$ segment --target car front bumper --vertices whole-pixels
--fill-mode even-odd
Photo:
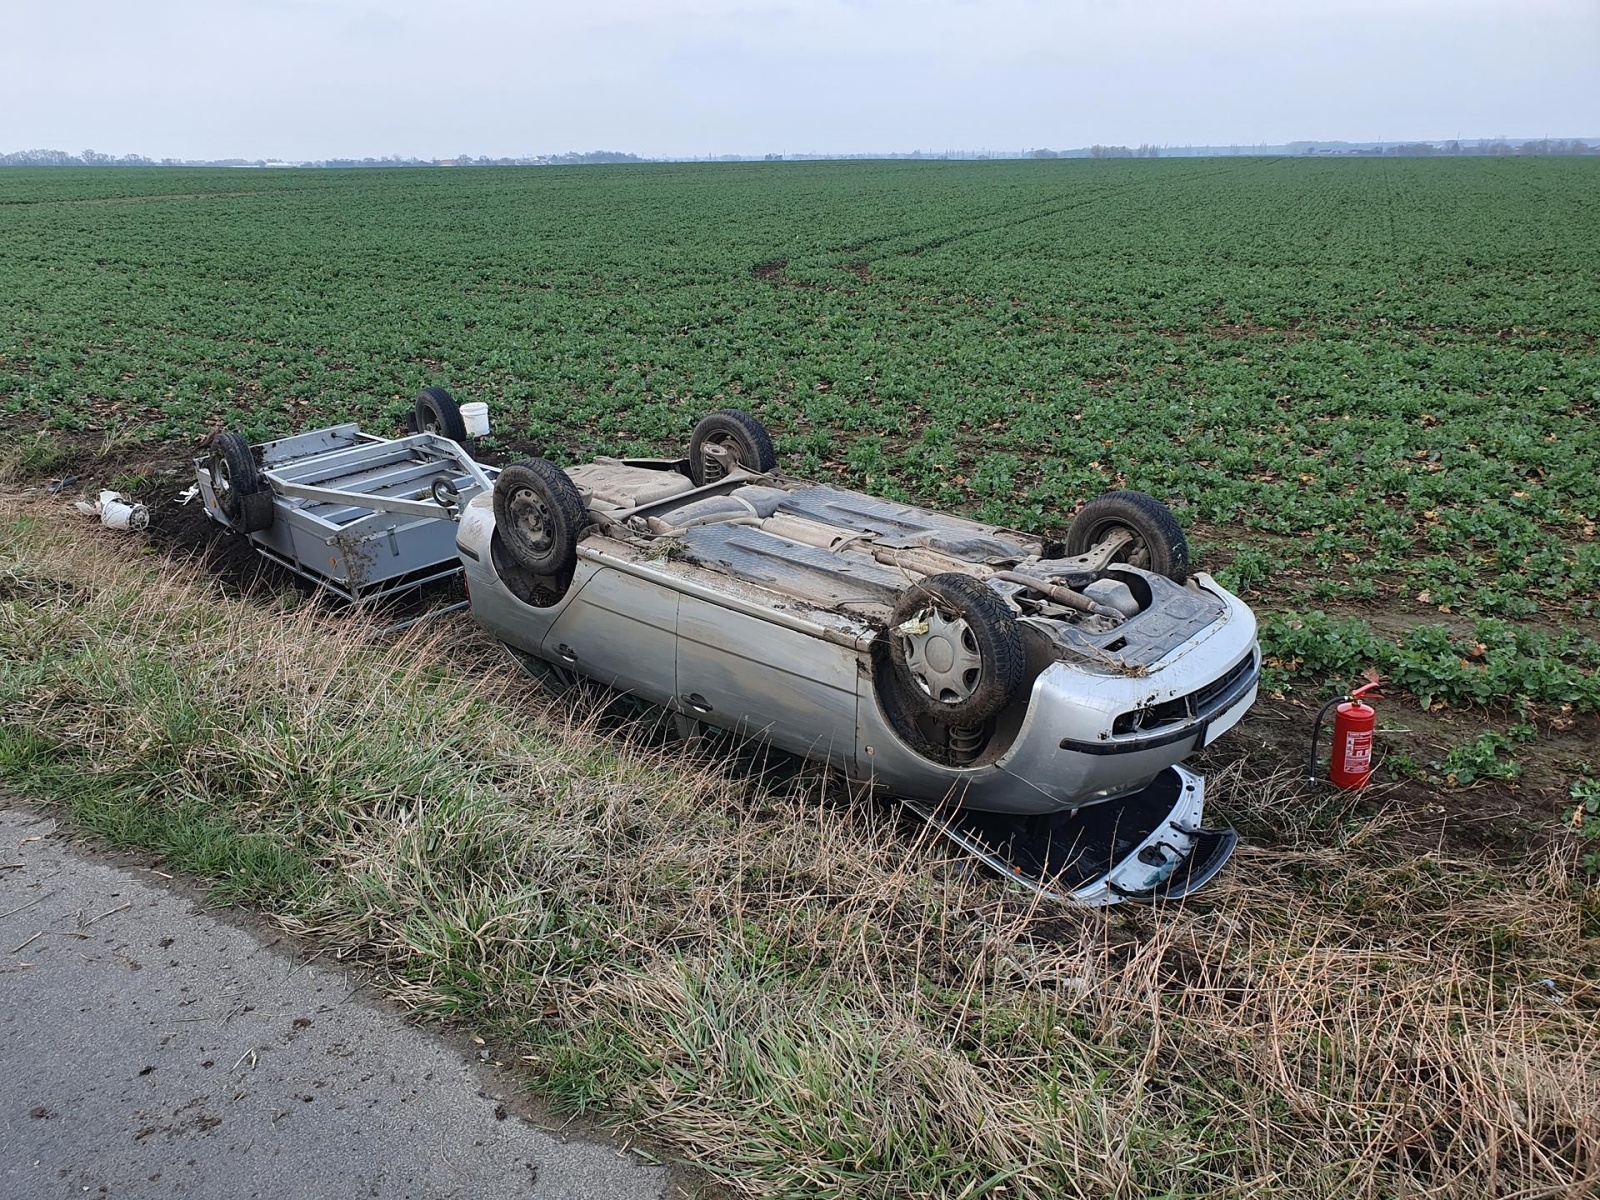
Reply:
[[[1162,770],[1152,782],[1114,806],[1084,809],[1047,818],[1017,816],[966,809],[940,810],[916,800],[905,803],[948,838],[1002,876],[1048,898],[1088,907],[1103,907],[1122,902],[1177,901],[1206,884],[1222,870],[1238,844],[1234,830],[1202,828],[1206,784],[1202,776],[1175,765]]]

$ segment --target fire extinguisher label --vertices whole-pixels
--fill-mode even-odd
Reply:
[[[1347,733],[1344,752],[1344,771],[1354,774],[1363,774],[1370,771],[1373,735],[1371,731]]]

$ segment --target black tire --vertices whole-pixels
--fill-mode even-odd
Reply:
[[[244,532],[256,532],[269,528],[272,522],[272,495],[260,475],[251,447],[243,436],[229,431],[220,431],[212,435],[209,444],[209,467],[213,490],[223,514],[231,525]]]
[[[263,532],[271,528],[274,520],[275,507],[273,495],[269,488],[264,490],[240,496],[240,515],[235,524],[238,529],[245,533]]]
[[[728,449],[739,468],[755,473],[769,473],[777,468],[777,457],[769,434],[760,421],[747,412],[735,409],[723,409],[706,415],[695,426],[691,436],[688,455],[692,480],[697,486],[716,482],[726,474],[721,464],[704,453],[709,445]]]
[[[441,387],[427,387],[417,397],[415,403],[416,428],[418,432],[431,432],[465,445],[467,438],[466,426],[459,407],[449,392]]]
[[[1167,505],[1147,494],[1131,490],[1120,490],[1107,493],[1087,503],[1073,519],[1066,539],[1066,554],[1073,557],[1084,554],[1118,530],[1128,530],[1136,539],[1118,555],[1116,560],[1160,574],[1181,584],[1188,578],[1191,568],[1190,548],[1181,526]]]
[[[1026,677],[1026,650],[1013,613],[1001,599],[978,579],[955,572],[928,577],[905,591],[897,603],[890,621],[889,646],[893,677],[904,701],[912,708],[948,725],[969,726],[980,724],[1010,704]],[[901,633],[902,627],[932,619],[935,627],[923,634]]]
[[[460,489],[448,475],[440,475],[432,480],[430,484],[430,497],[443,509],[452,510],[459,506]]]
[[[576,547],[587,523],[587,510],[577,487],[561,469],[546,459],[534,458],[508,466],[501,471],[494,485],[493,500],[497,532],[516,563],[539,575],[556,576],[569,572],[576,562]]]

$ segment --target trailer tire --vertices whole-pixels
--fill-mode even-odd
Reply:
[[[1163,575],[1180,584],[1188,578],[1191,568],[1190,549],[1181,525],[1167,506],[1147,493],[1131,490],[1119,490],[1104,494],[1087,503],[1073,519],[1066,539],[1066,554],[1072,557],[1084,554],[1119,529],[1133,533],[1135,540],[1117,560]]]
[[[263,532],[271,528],[274,520],[275,508],[274,497],[269,488],[240,497],[240,515],[235,524],[244,533],[252,533]]]
[[[688,455],[691,480],[698,486],[718,482],[726,473],[719,462],[705,453],[709,445],[729,450],[738,467],[753,473],[769,473],[777,468],[777,457],[770,436],[762,423],[748,412],[732,408],[715,411],[701,418],[692,431]]]
[[[545,459],[534,457],[504,468],[495,481],[493,496],[496,530],[516,563],[539,575],[558,576],[570,572],[576,561],[576,546],[588,522],[587,508],[575,484],[557,465]]]
[[[1026,650],[1013,613],[997,594],[971,575],[948,573],[927,577],[904,591],[893,611],[888,637],[893,679],[901,700],[911,708],[950,726],[977,726],[1006,707],[1014,698],[1026,677]]]
[[[272,494],[260,475],[251,447],[244,437],[231,431],[219,431],[211,436],[209,443],[209,467],[213,491],[224,516],[233,527],[245,533],[258,532],[270,527],[273,519]]]
[[[433,386],[423,389],[416,398],[415,405],[416,425],[418,432],[431,432],[464,445],[467,439],[465,422],[458,405],[449,392],[442,387]]]

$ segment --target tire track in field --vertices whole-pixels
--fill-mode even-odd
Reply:
[[[1133,180],[1118,186],[1103,186],[1091,195],[1075,197],[1071,202],[1053,204],[1049,207],[1014,219],[967,230],[959,230],[934,237],[905,249],[892,252],[891,257],[915,257],[957,242],[994,233],[1011,230],[1097,204],[1107,199],[1127,195],[1177,181],[1214,178],[1262,164],[1252,159],[1240,164],[1230,164],[1211,170],[1199,169],[1183,172],[1175,176],[1157,176]],[[849,253],[905,235],[888,234],[833,249],[830,253]],[[979,219],[989,219],[1007,210],[996,209]],[[1275,158],[1266,161],[1270,164],[1281,160]]]
[[[970,229],[943,233],[904,249],[891,251],[891,257],[915,257],[932,250],[966,239],[1021,226],[1035,221],[1042,220],[1097,203],[1109,197],[1125,194],[1147,184],[1148,181],[1137,181],[1115,186],[1104,186],[1086,196],[1080,196],[1065,204],[1053,203],[1047,208],[1009,220]],[[906,233],[890,233],[832,250],[828,253],[848,253],[904,238]],[[989,220],[1009,211],[1001,207],[984,214],[978,220]]]
[[[996,225],[941,235],[907,249],[892,252],[897,256],[919,254],[927,249],[934,248],[967,237],[1046,217],[1102,199],[1108,195],[1126,192],[1132,185],[1125,184],[1119,187],[1102,186],[1097,190],[1066,205],[1052,203],[1050,207],[1009,222],[1002,222]],[[854,253],[912,236],[902,230],[868,237],[840,246],[828,248],[824,253],[828,255]],[[998,208],[981,214],[977,220],[989,220],[1011,210]]]
[[[1389,235],[1391,261],[1397,276],[1400,270],[1400,252],[1395,213],[1394,193],[1390,178],[1389,165],[1386,159],[1380,159],[1381,179],[1383,187]]]
[[[19,208],[53,206],[94,206],[151,203],[190,200],[203,200],[245,198],[268,194],[261,191],[227,191],[103,197],[47,198],[0,200],[0,207]]]

